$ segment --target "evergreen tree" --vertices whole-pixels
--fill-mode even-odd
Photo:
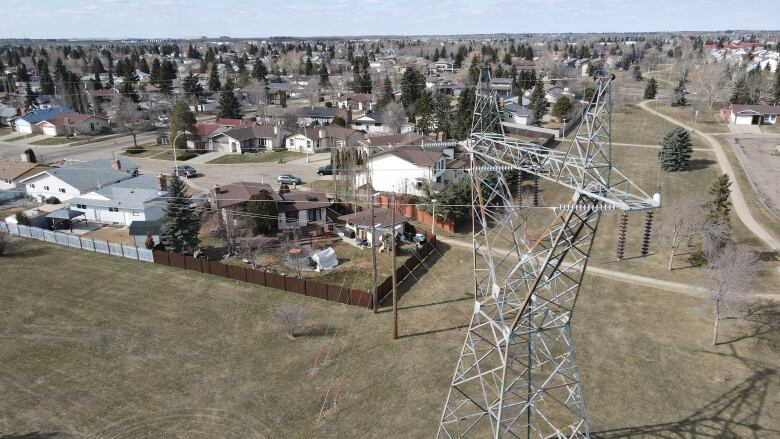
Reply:
[[[221,86],[220,80],[219,80],[217,72],[217,68],[216,63],[212,63],[210,67],[210,73],[209,71],[208,81],[207,85],[210,91],[215,92],[220,90]]]
[[[550,114],[555,117],[560,118],[567,116],[572,109],[572,105],[568,97],[563,95],[559,98],[558,98],[552,109]]]
[[[430,91],[424,90],[417,102],[415,116],[416,128],[416,132],[426,135],[433,131],[435,113],[433,97]]]
[[[266,234],[276,229],[277,225],[278,209],[276,202],[274,202],[272,197],[265,191],[260,192],[251,196],[246,207],[246,212],[252,215],[254,232],[258,234]]]
[[[472,83],[477,84],[479,80],[480,73],[478,56],[475,54],[472,58],[471,63],[469,69],[469,79]]]
[[[777,65],[775,72],[775,83],[773,89],[772,97],[774,105],[780,105],[780,65]]]
[[[329,84],[329,74],[326,63],[322,62],[319,69],[318,73],[320,78],[320,85],[323,86]]]
[[[657,82],[655,78],[650,78],[645,88],[644,92],[643,99],[654,99],[657,94]]]
[[[637,63],[638,64],[634,64],[633,71],[633,77],[635,81],[642,81],[643,79],[640,65]]]
[[[145,58],[141,58],[139,66],[139,70],[144,73],[149,74],[150,74],[150,68],[146,59]]]
[[[423,93],[425,89],[425,78],[423,74],[413,67],[407,67],[402,76],[400,85],[401,91],[401,103],[407,110],[416,103]]]
[[[170,141],[173,142],[179,132],[186,131],[190,133],[195,133],[196,131],[195,127],[196,121],[194,114],[190,111],[188,103],[184,99],[176,102],[171,116]],[[186,144],[186,139],[187,135],[182,135],[177,139],[176,146],[178,148],[183,148]]]
[[[182,88],[186,96],[191,97],[195,97],[200,95],[203,91],[203,87],[199,83],[197,78],[190,72],[182,81]]]
[[[314,66],[312,62],[310,57],[307,57],[304,69],[304,73],[306,76],[310,76],[314,74]]]
[[[666,171],[671,172],[683,171],[688,167],[693,151],[692,141],[690,133],[685,129],[681,127],[677,127],[664,136],[659,154],[661,168]]]
[[[378,103],[380,108],[382,108],[389,104],[389,103],[394,102],[394,96],[393,92],[392,83],[389,77],[385,77],[383,88],[383,93]]]
[[[100,79],[100,75],[97,73],[95,73],[93,78],[91,82],[92,82],[92,86],[93,90],[101,90],[103,87]]]
[[[471,130],[473,119],[473,114],[475,103],[475,89],[471,87],[467,87],[462,91],[458,97],[458,104],[455,115],[455,120],[453,124],[453,136],[458,140],[464,140],[471,134]]]
[[[50,74],[49,70],[48,65],[44,64],[42,70],[40,74],[40,81],[41,93],[45,95],[53,95],[55,92],[54,82]]]
[[[711,185],[709,191],[709,200],[705,207],[707,211],[707,223],[711,225],[721,223],[730,224],[730,217],[731,203],[729,198],[731,190],[731,184],[728,174],[723,174],[715,179]]]
[[[16,75],[17,79],[21,82],[30,82],[30,76],[24,63],[19,63],[17,66],[16,71]]]
[[[449,139],[452,135],[452,117],[449,100],[442,94],[437,94],[434,103],[434,117],[436,121],[436,131],[442,133],[443,133],[445,139]]]
[[[232,80],[228,79],[225,84],[220,93],[220,97],[217,114],[217,118],[240,119],[241,117],[241,112],[240,103],[233,91],[234,85]]]
[[[533,125],[541,126],[543,117],[547,111],[547,104],[542,81],[538,81],[532,91],[529,100],[529,108],[533,114],[534,118]]]
[[[673,107],[681,107],[687,105],[686,91],[685,82],[682,80],[680,80],[678,86],[674,88],[672,96],[672,100],[671,105]]]
[[[35,103],[35,99],[37,96],[35,92],[32,89],[30,82],[26,82],[25,105],[28,109],[33,107]]]
[[[120,92],[122,95],[130,99],[135,103],[139,103],[139,96],[136,91],[132,82],[130,81],[125,81],[122,85]]]
[[[253,65],[252,72],[252,76],[259,81],[265,81],[266,76],[268,73],[267,69],[264,63],[258,58],[256,58]]]
[[[106,71],[98,55],[93,58],[92,69],[92,73],[98,75],[106,72]]]
[[[150,76],[150,82],[153,84],[157,84],[159,81],[161,77],[161,64],[159,60],[159,58],[155,58],[152,65]]]
[[[186,193],[184,184],[180,178],[174,175],[171,180],[168,192],[168,199],[161,223],[161,241],[167,251],[179,253],[193,253],[198,247],[199,239],[200,221],[197,211],[192,204],[191,197]]]
[[[583,91],[583,100],[587,102],[591,102],[593,99],[595,95],[596,90],[594,86],[590,85],[591,86],[586,86],[584,90]]]

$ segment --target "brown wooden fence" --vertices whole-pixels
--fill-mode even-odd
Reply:
[[[153,255],[154,263],[209,274],[289,292],[359,307],[369,308],[373,307],[372,294],[363,290],[346,288],[340,285],[324,284],[312,279],[306,279],[253,269],[242,266],[225,264],[221,262],[202,260],[180,254],[154,250]],[[410,258],[402,265],[396,268],[396,276],[399,283],[405,278],[417,267],[421,260],[428,256],[434,249],[437,237],[426,232],[427,242],[417,250],[417,256]],[[377,293],[380,298],[387,296],[392,290],[392,277],[388,277],[377,286]]]

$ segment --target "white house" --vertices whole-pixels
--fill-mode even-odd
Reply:
[[[740,125],[772,125],[776,124],[780,113],[780,105],[741,105],[733,104],[729,107],[722,110],[722,117],[730,123]]]
[[[427,187],[435,183],[443,183],[446,165],[448,158],[441,149],[425,149],[415,146],[401,146],[389,149],[369,157],[368,162],[368,168],[371,175],[371,184],[374,190],[386,192],[390,192],[423,196]]]
[[[61,113],[73,113],[72,109],[65,107],[52,107],[52,108],[37,110],[30,112],[24,115],[11,118],[12,131],[24,134],[31,134],[40,133],[40,129],[36,124],[47,119],[52,118]]]
[[[520,125],[529,125],[534,122],[533,112],[532,112],[526,107],[516,104],[505,104],[503,118],[504,121]]]
[[[76,113],[60,113],[53,117],[47,119],[36,124],[43,135],[54,136],[67,135],[98,134],[110,131],[109,119],[107,117],[98,115],[88,115]]]
[[[356,239],[360,240],[364,239],[370,244],[381,241],[383,234],[390,232],[391,228],[395,230],[396,234],[403,234],[408,218],[396,212],[395,217],[395,223],[393,224],[393,215],[391,210],[375,206],[372,219],[370,208],[365,210],[350,214],[341,216],[338,219],[345,222],[345,228],[352,231]],[[372,234],[372,227],[375,233]]]
[[[336,102],[339,109],[350,109],[360,111],[369,111],[373,110],[374,102],[374,97],[372,94],[358,93],[343,93],[340,97],[336,98]]]
[[[28,177],[39,174],[49,168],[48,166],[42,164],[26,162],[15,162],[3,160],[0,160],[0,190],[17,189],[17,184]],[[25,184],[19,184],[19,190],[23,192],[25,189]]]
[[[50,168],[44,171],[19,181],[19,184],[24,184],[27,194],[42,202],[53,197],[62,202],[131,178],[138,174],[138,165],[127,159],[100,159],[91,161],[73,163],[64,167]]]
[[[333,147],[343,147],[349,144],[354,144],[363,139],[363,134],[358,131],[334,125],[330,125],[323,127],[305,127],[299,130],[285,139],[285,148],[291,151],[310,153],[314,153],[326,151]]]
[[[393,134],[392,129],[388,127],[384,124],[384,113],[380,112],[372,112],[351,120],[350,125],[352,129],[364,131],[369,134]]]
[[[135,221],[151,221],[160,219],[163,215],[164,197],[168,194],[166,178],[162,175],[155,176],[143,175],[116,183],[68,200],[69,209],[85,212],[85,219],[93,221],[129,225]]]
[[[252,125],[233,129],[223,132],[212,134],[209,138],[207,149],[215,151],[238,153],[257,152],[284,148],[283,142],[286,134],[290,132],[282,127],[269,125]]]

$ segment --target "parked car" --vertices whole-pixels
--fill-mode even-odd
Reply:
[[[279,176],[278,175],[277,182],[280,184],[285,184],[289,185],[291,184],[296,185],[301,184],[302,180],[298,177],[290,174],[283,174]]]
[[[322,166],[318,168],[317,174],[321,176],[328,175],[332,175],[333,173],[332,164],[327,164],[329,165]]]
[[[180,165],[174,168],[174,174],[180,176],[187,178],[197,177],[197,172],[192,166],[188,165]]]

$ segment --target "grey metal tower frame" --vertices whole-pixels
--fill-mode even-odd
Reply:
[[[497,95],[490,89],[490,68],[482,68],[477,89],[472,131],[466,145],[471,161],[474,270],[475,274],[474,306],[471,321],[443,411],[438,432],[440,438],[472,437],[563,438],[589,437],[589,428],[572,339],[570,322],[602,211],[617,209],[627,211],[650,209],[660,206],[660,196],[650,197],[611,165],[611,76],[595,77],[595,93],[568,148],[556,150],[510,138],[505,135]],[[505,173],[511,170],[530,173],[572,189],[572,202],[555,210],[555,219],[544,235],[532,242],[527,241],[519,206],[514,201]]]

